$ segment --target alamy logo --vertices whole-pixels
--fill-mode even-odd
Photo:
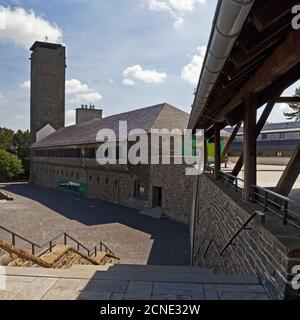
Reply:
[[[186,175],[198,175],[203,171],[204,157],[204,135],[202,130],[193,131],[188,129],[184,130],[176,129],[171,130],[165,129],[151,129],[150,132],[143,129],[137,129],[129,130],[127,121],[120,121],[117,129],[113,130],[108,128],[99,130],[96,137],[96,141],[102,144],[96,149],[96,160],[101,165],[112,164],[110,165],[125,164],[137,165],[142,164],[146,165],[150,164],[157,165],[157,164],[168,165],[172,163],[180,165],[182,164],[186,165]]]
[[[292,285],[293,289],[298,291],[299,289],[300,291],[300,265],[295,265],[297,266],[294,266],[292,270],[292,274],[295,274],[295,276],[292,281]]]
[[[292,20],[292,25],[293,29],[298,30],[300,29],[300,5],[295,5],[292,9],[292,13],[294,16]]]

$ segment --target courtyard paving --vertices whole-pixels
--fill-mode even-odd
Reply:
[[[77,198],[73,196],[53,190],[46,189],[26,183],[0,184],[0,188],[14,196],[15,200],[11,202],[0,202],[0,225],[5,227],[40,245],[45,243],[62,233],[66,232],[91,249],[102,240],[120,259],[122,263],[133,264],[178,265],[189,265],[189,233],[188,226],[167,219],[157,220],[139,214],[134,210],[98,200]],[[4,239],[10,239],[6,233],[0,230],[0,237]],[[16,244],[22,247],[26,245],[20,241]]]

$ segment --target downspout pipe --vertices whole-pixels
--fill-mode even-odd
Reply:
[[[201,114],[225,64],[231,53],[233,47],[244,25],[255,2],[255,0],[219,0],[217,7],[212,29],[205,58],[196,92],[191,116],[189,126],[189,128],[194,129],[198,116]]]

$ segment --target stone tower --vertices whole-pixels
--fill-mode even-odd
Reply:
[[[36,142],[36,132],[38,131],[46,125],[49,124],[56,130],[57,130],[65,126],[65,86],[66,52],[65,47],[59,44],[55,44],[43,42],[35,42],[30,50],[32,51],[31,58],[31,107],[30,109],[31,143]]]

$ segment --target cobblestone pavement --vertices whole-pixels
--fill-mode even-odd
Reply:
[[[121,259],[122,263],[135,264],[180,265],[189,265],[189,247],[188,226],[167,219],[156,220],[140,215],[134,210],[117,206],[113,204],[97,200],[76,198],[74,196],[24,183],[0,185],[0,188],[14,195],[15,201],[0,203],[0,225],[13,231],[38,244],[42,244],[64,232],[69,234],[90,248],[102,241]],[[6,239],[8,235],[0,229],[0,238]],[[26,245],[20,241],[16,244],[22,247]]]

